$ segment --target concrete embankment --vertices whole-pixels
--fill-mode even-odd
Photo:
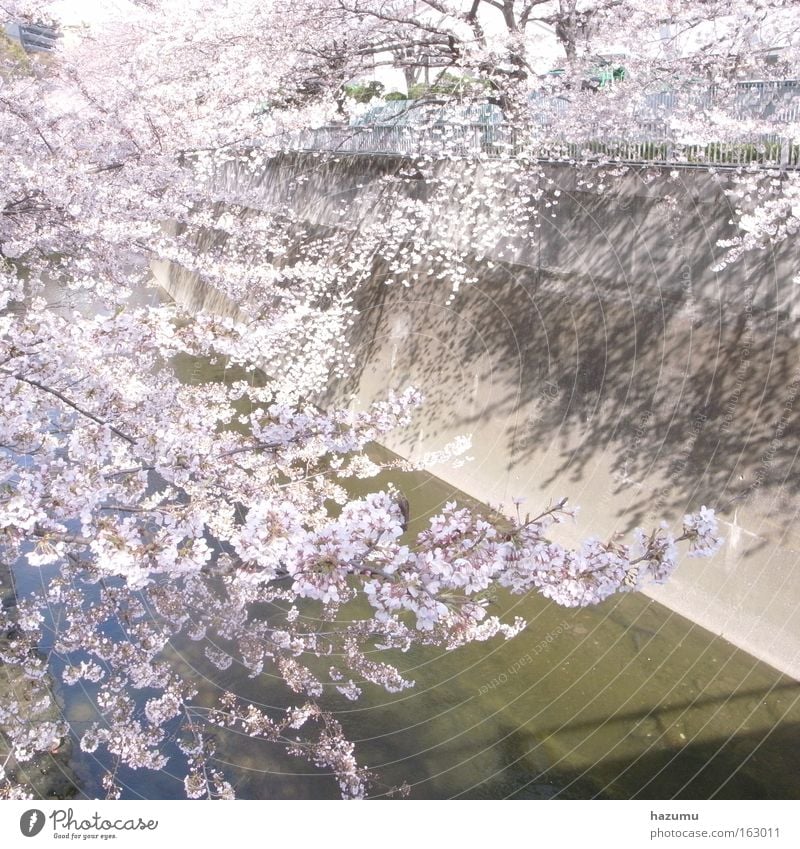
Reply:
[[[795,469],[800,432],[800,347],[797,322],[800,288],[792,282],[793,243],[751,254],[719,272],[711,270],[722,254],[716,242],[733,234],[726,180],[697,171],[629,170],[626,175],[593,181],[569,166],[550,166],[544,195],[536,201],[540,225],[534,238],[500,238],[469,263],[479,283],[462,288],[455,300],[423,263],[413,287],[372,285],[361,291],[360,318],[351,340],[359,366],[349,380],[334,387],[326,401],[362,405],[394,388],[415,384],[425,392],[426,405],[407,431],[395,434],[387,447],[412,458],[437,449],[459,434],[473,434],[472,461],[458,468],[438,468],[436,473],[476,498],[498,504],[523,496],[532,510],[564,494],[583,509],[574,536],[607,535],[664,520],[679,525],[682,514],[704,504],[718,509],[727,543],[713,561],[684,559],[671,582],[648,593],[669,607],[796,678],[800,676],[800,528],[796,523],[800,478]],[[274,161],[253,179],[234,163],[218,175],[217,189],[247,205],[269,209],[288,204],[297,218],[317,226],[357,229],[388,202],[380,188],[382,178],[409,165],[391,158],[329,161],[299,156]],[[175,296],[218,309],[230,308],[199,297],[188,277],[163,275]],[[464,231],[451,237],[469,243],[470,217],[464,215]],[[452,229],[459,216],[444,216]],[[409,183],[408,193],[425,191]],[[413,238],[424,245],[425,232]]]

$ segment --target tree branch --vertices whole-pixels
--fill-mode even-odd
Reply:
[[[66,405],[80,414],[96,423],[109,428],[111,432],[131,445],[135,445],[137,441],[135,438],[129,435],[90,412],[84,409],[59,391],[40,382],[22,375],[11,372],[5,369],[0,369],[0,372],[40,390],[56,398]]]

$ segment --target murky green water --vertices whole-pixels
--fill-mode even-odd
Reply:
[[[596,609],[569,612],[533,595],[498,599],[498,606],[530,621],[528,631],[513,641],[475,645],[455,652],[417,651],[402,658],[402,671],[417,682],[415,689],[394,697],[370,690],[362,706],[334,699],[340,720],[357,743],[362,760],[374,768],[388,785],[408,781],[416,798],[592,798],[705,798],[709,797],[796,798],[800,789],[797,771],[800,685],[641,595],[620,597]],[[253,771],[241,791],[254,797],[325,795],[330,791],[305,777],[264,775],[256,753],[243,762]],[[394,480],[410,498],[418,528],[443,502],[459,494],[429,474],[395,475]],[[238,757],[245,758],[250,745],[245,742]]]
[[[638,594],[613,598],[600,607],[577,611],[563,609],[536,596],[497,598],[497,608],[529,620],[527,632],[510,642],[493,641],[454,651],[418,650],[391,657],[416,688],[391,696],[367,684],[362,701],[350,703],[334,691],[324,697],[355,744],[360,761],[376,772],[374,795],[407,781],[413,798],[798,798],[800,790],[800,685],[662,606]],[[243,798],[336,798],[335,781],[306,763],[289,757],[281,747],[225,732],[217,740],[217,758]],[[262,706],[280,710],[292,702],[284,685],[268,671],[254,680],[237,664],[222,673],[205,660],[202,644],[183,641],[175,644],[172,659],[197,681],[203,702],[228,689]],[[391,473],[391,478],[410,499],[414,534],[444,502],[461,494],[427,473]],[[182,798],[182,778],[168,769],[158,774],[125,770],[120,773],[128,797]],[[79,688],[63,688],[64,710],[77,737],[97,715]],[[77,753],[74,766],[80,778],[79,795],[98,796],[104,758]],[[175,364],[188,382],[232,377],[223,367],[185,360]],[[19,571],[18,582],[22,595],[35,587],[38,573]],[[367,482],[364,491],[386,485],[386,476]]]

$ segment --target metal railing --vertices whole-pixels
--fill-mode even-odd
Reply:
[[[430,126],[417,125],[326,126],[298,133],[286,147],[291,150],[336,152],[344,154],[375,154],[445,158],[475,157],[490,158],[525,157],[550,161],[604,161],[631,164],[641,163],[728,167],[758,166],[791,169],[800,168],[800,141],[773,135],[765,135],[734,141],[703,143],[678,143],[665,137],[663,125],[658,122],[640,124],[627,138],[608,137],[589,128],[582,133],[583,139],[543,138],[540,133],[527,133],[507,124],[487,124],[443,123]]]
[[[701,143],[678,138],[668,130],[668,120],[679,111],[692,113],[714,108],[744,122],[779,121],[789,128],[800,120],[800,80],[756,80],[738,82],[726,88],[689,82],[682,88],[648,94],[634,111],[634,124],[619,136],[599,126],[582,126],[576,117],[570,120],[574,105],[568,93],[532,95],[528,129],[524,131],[503,122],[500,109],[473,103],[426,104],[421,101],[392,102],[371,110],[353,124],[327,126],[297,134],[287,147],[294,150],[331,151],[352,154],[430,155],[437,158],[460,157],[528,157],[544,160],[571,161],[600,161],[730,167],[755,166],[795,169],[800,168],[800,140],[776,134],[764,134]]]
[[[701,110],[724,107],[725,111],[737,119],[766,119],[793,122],[800,119],[800,80],[781,80],[765,81],[755,80],[738,82],[724,93],[719,86],[703,87],[688,87],[682,91],[668,90],[647,95],[639,113],[642,118],[669,115],[681,106],[695,110]]]

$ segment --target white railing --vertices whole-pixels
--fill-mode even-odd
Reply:
[[[789,123],[800,119],[800,82],[796,80],[755,81],[738,82],[723,95],[719,87],[688,89],[682,92],[671,90],[648,95],[645,100],[642,116],[670,115],[679,105],[697,110],[715,108],[722,108],[733,117],[740,119],[765,119],[778,120]]]
[[[581,140],[536,137],[505,124],[483,124],[387,125],[355,126],[333,125],[304,131],[296,135],[287,146],[290,150],[336,152],[344,154],[375,154],[409,156],[506,158],[523,156],[548,161],[599,161],[728,167],[757,166],[793,169],[800,168],[800,141],[772,135],[766,135],[735,141],[704,143],[679,143],[666,139],[658,122],[640,125],[628,138],[607,137],[588,129]]]
[[[796,80],[740,81],[724,90],[720,87],[689,84],[682,90],[668,90],[647,95],[636,112],[635,125],[620,138],[599,127],[587,127],[570,118],[573,107],[569,94],[531,96],[530,131],[522,131],[502,122],[502,113],[495,107],[467,103],[427,104],[423,101],[392,103],[371,111],[356,125],[331,125],[297,134],[288,146],[291,150],[334,151],[350,154],[430,155],[437,158],[526,156],[543,160],[608,160],[613,162],[735,167],[751,165],[784,169],[800,169],[800,140],[778,135],[760,135],[731,140],[698,143],[675,139],[666,124],[676,109],[695,111],[718,106],[735,118],[777,121],[790,126],[800,120],[800,81]]]

